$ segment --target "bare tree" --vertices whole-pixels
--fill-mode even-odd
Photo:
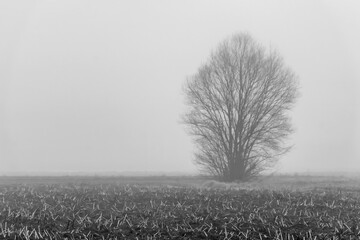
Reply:
[[[238,34],[220,44],[216,51],[212,53],[208,62],[201,66],[196,74],[187,79],[184,89],[189,110],[183,117],[184,123],[189,127],[190,133],[194,136],[198,149],[194,160],[204,171],[219,177],[226,181],[240,180],[244,181],[256,176],[265,169],[273,166],[281,155],[290,149],[284,142],[292,130],[288,114],[294,103],[298,94],[298,88],[297,79],[292,71],[284,65],[282,58],[274,51],[268,51],[258,44],[247,34]]]

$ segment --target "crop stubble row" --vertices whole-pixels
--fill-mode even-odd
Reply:
[[[291,191],[283,190],[279,191],[263,190],[209,190],[186,187],[170,188],[166,186],[147,186],[143,184],[124,185],[118,184],[60,184],[28,186],[19,184],[0,187],[0,239],[16,238],[21,239],[357,239],[360,235],[360,231],[358,223],[360,214],[359,194],[355,192],[327,191]]]

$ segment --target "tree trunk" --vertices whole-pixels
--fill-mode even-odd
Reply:
[[[245,174],[245,167],[244,162],[242,158],[236,158],[234,162],[233,160],[232,163],[230,166],[230,172],[229,181],[236,181],[236,180],[240,181],[244,181],[246,177]]]

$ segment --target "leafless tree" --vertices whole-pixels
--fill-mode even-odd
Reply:
[[[289,150],[285,140],[292,131],[289,116],[289,111],[293,106],[298,94],[298,86],[296,76],[289,68],[285,66],[283,60],[276,51],[269,51],[254,41],[249,34],[238,34],[222,42],[219,46],[211,55],[209,60],[200,68],[196,74],[188,78],[184,88],[189,111],[184,114],[183,121],[188,127],[191,135],[193,135],[198,148],[194,161],[205,171],[221,178],[226,181],[240,180],[245,181],[257,175],[274,164],[280,156]]]

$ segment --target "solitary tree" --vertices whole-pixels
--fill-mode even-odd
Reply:
[[[207,62],[201,66],[196,74],[188,78],[184,88],[189,111],[184,114],[183,119],[194,139],[198,149],[195,156],[195,163],[207,172],[221,178],[226,181],[232,181],[236,180],[245,181],[257,175],[274,164],[280,156],[289,150],[285,140],[292,130],[288,114],[296,99],[298,91],[297,79],[292,71],[284,65],[282,58],[274,51],[268,51],[258,44],[247,34],[238,34],[222,42],[212,54]]]

